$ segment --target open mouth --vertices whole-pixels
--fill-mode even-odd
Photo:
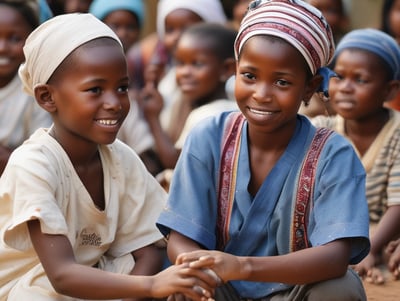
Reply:
[[[113,126],[117,124],[118,123],[118,119],[113,120],[107,119],[101,119],[96,121],[99,122],[97,123],[108,126]]]
[[[249,110],[250,112],[255,114],[262,115],[266,116],[267,115],[271,115],[275,113],[271,111],[256,110],[258,109],[249,108]]]

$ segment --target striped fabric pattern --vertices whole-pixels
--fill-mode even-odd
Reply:
[[[326,66],[332,59],[334,52],[334,43],[331,29],[319,10],[302,1],[292,0],[258,0],[251,3],[248,11],[242,21],[235,44],[235,54],[237,60],[246,41],[252,37],[258,35],[269,35],[281,38],[286,41],[298,50],[304,57],[312,73],[315,75],[319,68]]]

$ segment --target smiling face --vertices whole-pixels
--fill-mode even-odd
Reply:
[[[186,99],[190,100],[193,104],[198,103],[205,103],[224,96],[222,92],[225,92],[225,84],[221,77],[228,78],[223,74],[226,72],[223,59],[218,57],[212,50],[211,42],[206,39],[201,40],[190,35],[183,35],[179,42],[175,53],[176,65],[176,77],[178,85]]]
[[[271,133],[278,132],[284,128],[289,128],[294,129],[295,125],[297,112],[302,100],[308,100],[316,88],[312,83],[305,60],[295,48],[282,40],[277,38],[258,36],[254,36],[249,39],[243,47],[238,59],[235,87],[235,95],[239,107],[245,116],[249,123],[249,129],[253,128],[257,128],[262,131]],[[288,123],[292,126],[287,127]]]
[[[54,73],[46,86],[48,93],[44,93],[45,105],[52,114],[54,121],[54,128],[56,139],[65,147],[67,143],[69,146],[87,144],[110,144],[115,140],[117,133],[129,110],[127,67],[125,57],[121,48],[115,40],[104,38],[94,40],[79,47],[67,57]]]
[[[329,88],[330,101],[334,110],[346,119],[363,119],[374,115],[378,112],[383,110],[383,104],[390,92],[390,87],[389,72],[385,62],[376,55],[368,51],[353,49],[345,49],[337,57],[334,69],[338,76],[330,79]]]
[[[7,5],[0,4],[0,88],[6,86],[15,76],[21,63],[24,61],[23,46],[26,39],[32,30],[31,26],[19,12]]]

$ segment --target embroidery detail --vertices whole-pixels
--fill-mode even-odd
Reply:
[[[333,132],[332,130],[325,128],[318,128],[314,136],[300,172],[299,181],[296,198],[296,203],[294,208],[291,241],[291,251],[295,251],[310,247],[307,234],[307,227],[308,215],[311,204],[310,200],[314,190],[314,179],[319,157],[325,143],[328,138]]]
[[[232,207],[235,191],[231,189],[236,181],[237,171],[237,161],[239,153],[238,147],[239,149],[241,138],[241,129],[245,119],[241,112],[236,112],[229,115],[223,134],[223,142],[222,146],[218,190],[218,210],[217,215],[217,247],[219,250],[223,250],[229,238],[229,227]]]

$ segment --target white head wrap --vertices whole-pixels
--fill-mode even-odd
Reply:
[[[105,24],[91,14],[86,14],[75,13],[71,14],[66,14],[57,16],[50,19],[38,27],[28,36],[23,49],[25,57],[25,63],[20,66],[19,74],[24,86],[24,91],[33,96],[34,94],[34,89],[37,85],[47,83],[52,74],[68,55],[78,47],[87,42],[100,37],[108,37],[116,40],[122,46],[121,42],[114,32]]]
[[[201,17],[204,21],[225,24],[227,20],[221,1],[217,0],[160,0],[158,4],[157,13],[157,31],[159,36],[163,37],[165,33],[165,19],[168,14],[175,10],[180,9],[186,9],[191,11],[195,13]]]

